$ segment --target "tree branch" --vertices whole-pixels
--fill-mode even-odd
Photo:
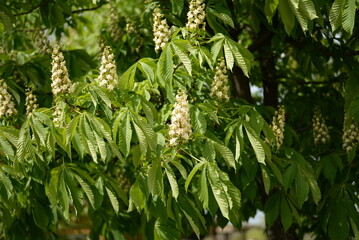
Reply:
[[[95,7],[89,8],[87,8],[75,10],[72,11],[72,14],[76,14],[88,11],[92,11],[97,9],[103,6],[109,2],[106,2],[102,4]]]
[[[21,12],[13,15],[16,16],[25,15],[31,13],[42,6],[47,5],[49,2],[49,0],[45,0],[41,2],[37,5],[36,5],[32,8],[27,11],[23,12]]]

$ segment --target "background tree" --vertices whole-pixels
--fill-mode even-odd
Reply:
[[[84,215],[91,220],[91,237],[96,240],[101,235],[108,239],[122,239],[137,235],[145,239],[174,239],[193,234],[199,237],[206,234],[211,225],[225,226],[229,221],[237,228],[259,209],[265,211],[269,239],[301,239],[306,232],[314,233],[318,239],[338,239],[359,238],[357,145],[359,141],[358,24],[357,11],[359,4],[356,0],[321,1],[317,0],[232,0],[154,1],[52,0],[3,0],[0,6],[1,31],[0,74],[0,239],[55,239],[59,226],[70,223]],[[261,87],[264,97],[252,95],[251,86]]]

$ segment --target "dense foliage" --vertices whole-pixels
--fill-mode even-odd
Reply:
[[[2,0],[0,4],[0,110],[0,239],[56,239],[59,227],[86,217],[91,220],[91,239],[123,239],[138,235],[145,239],[176,239],[194,234],[199,238],[207,233],[211,225],[225,226],[229,222],[238,228],[259,209],[264,211],[270,239],[301,239],[305,233],[312,233],[319,239],[359,239],[358,185],[359,99],[359,27],[357,13],[359,2],[355,0],[177,0],[165,1],[43,0]]]

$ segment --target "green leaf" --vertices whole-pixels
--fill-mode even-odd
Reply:
[[[13,32],[13,22],[15,21],[14,17],[9,9],[7,9],[5,4],[2,4],[0,7],[0,18],[3,24],[6,31],[10,34]]]
[[[288,2],[288,0],[280,0],[279,3],[279,8],[278,8],[280,16],[281,16],[283,24],[284,24],[285,30],[289,36],[291,33],[295,23],[295,15],[294,15]]]
[[[219,40],[215,41],[216,42],[212,45],[211,49],[211,53],[213,61],[213,62],[217,62],[216,61],[220,52],[223,47],[224,41],[223,35],[222,34],[218,34],[214,36],[211,40],[212,41],[214,41],[215,37],[222,37]]]
[[[183,9],[184,4],[184,0],[171,0],[172,9],[172,13],[176,15],[180,16]]]
[[[173,50],[173,54],[174,52],[179,58],[181,62],[182,62],[186,69],[190,76],[191,74],[192,76],[192,66],[191,61],[187,55],[187,54],[183,48],[179,45],[176,45],[176,41],[175,40],[172,44],[171,42],[171,46]]]
[[[204,228],[205,221],[202,215],[197,208],[192,200],[190,200],[187,196],[183,195],[179,195],[178,199],[178,203],[181,209],[192,228],[196,234],[199,239],[201,230],[202,229]]]
[[[65,178],[66,184],[68,188],[75,208],[76,214],[79,217],[82,211],[83,207],[83,194],[82,190],[78,187],[76,182],[75,182],[73,174],[69,171],[64,171]]]
[[[73,173],[75,174],[73,174],[77,181],[81,186],[84,192],[86,197],[93,209],[96,209],[95,204],[95,197],[93,192],[89,184],[77,174]]]
[[[149,171],[148,178],[148,187],[153,196],[160,195],[162,195],[164,190],[163,177],[162,169],[160,163],[161,160],[157,158],[158,159],[153,160],[152,162],[152,166]]]
[[[117,213],[119,212],[119,204],[118,200],[113,192],[107,187],[105,187],[107,194],[110,200],[112,206],[116,214]]]
[[[224,47],[223,45],[224,49],[224,53],[227,67],[228,67],[228,69],[232,70],[234,65],[234,58],[232,52],[232,51],[229,46],[228,46],[225,41]]]
[[[208,162],[200,162],[198,163],[194,166],[192,170],[188,176],[185,183],[185,190],[187,191],[189,184],[197,171],[205,164]]]
[[[238,43],[227,37],[226,36],[226,40],[224,46],[228,46],[230,50],[233,55],[234,59],[236,63],[242,70],[245,76],[249,77],[249,72],[251,68],[251,65],[253,60],[253,56],[248,50],[243,47]]]
[[[58,184],[58,197],[59,201],[62,211],[63,216],[66,223],[68,223],[70,222],[69,209],[70,200],[67,189],[66,188],[64,176],[63,174],[60,174]]]
[[[119,88],[124,91],[125,90],[127,90],[132,91],[134,87],[135,77],[136,72],[137,68],[137,62],[130,67],[120,76],[119,81]]]
[[[77,129],[77,126],[80,119],[81,115],[78,115],[69,122],[66,127],[66,143],[67,145],[70,144],[70,141],[73,137]]]
[[[174,72],[173,61],[173,54],[171,50],[171,47],[167,46],[166,46],[163,51],[161,55],[157,64],[157,71],[158,77],[160,81],[161,85],[163,85],[163,86],[172,82],[173,72]]]
[[[168,163],[165,163],[164,165],[166,170],[165,171],[169,182],[171,187],[172,193],[172,195],[176,200],[179,194],[179,189],[175,174],[174,173],[170,166],[169,167]]]
[[[353,32],[354,27],[355,23],[355,15],[357,7],[356,8],[355,0],[346,0],[345,3],[346,1],[345,5],[342,19],[342,23],[343,29],[351,35]]]
[[[153,82],[154,84],[155,76],[154,71],[155,67],[155,63],[153,59],[149,58],[143,58],[137,62],[140,64],[138,66],[141,71],[145,74],[152,84]]]
[[[244,125],[247,133],[247,135],[252,147],[253,147],[256,157],[259,163],[266,164],[265,161],[265,152],[263,147],[262,144],[264,144],[255,134],[252,128],[247,124]]]
[[[130,122],[130,117],[128,112],[126,112],[119,125],[119,147],[124,156],[127,157],[130,151],[132,135],[132,130]]]
[[[297,196],[297,200],[300,207],[302,206],[308,196],[309,192],[309,186],[308,184],[303,177],[302,173],[297,168],[297,172],[295,180],[295,185]]]
[[[233,167],[235,170],[235,161],[234,156],[231,150],[227,147],[223,145],[213,141],[213,144],[217,152],[222,156],[226,163],[229,167]]]
[[[330,10],[329,15],[329,19],[332,29],[333,32],[337,29],[342,25],[342,17],[345,5],[345,3],[349,0],[335,0]],[[347,22],[348,21],[350,21],[350,18],[348,14]]]
[[[145,197],[140,187],[140,183],[138,179],[137,179],[133,185],[131,187],[129,192],[130,202],[129,212],[131,208],[132,210],[131,206],[132,202],[136,207],[138,211],[139,211],[143,209],[145,205]]]
[[[292,224],[293,220],[293,218],[291,210],[289,205],[284,195],[282,195],[281,202],[281,220],[284,227],[284,230],[287,231]]]
[[[203,169],[202,173],[201,171],[200,181],[198,181],[199,185],[198,187],[199,191],[199,198],[203,203],[203,207],[204,209],[208,209],[209,207],[209,195],[208,191],[207,176],[207,170],[205,169]],[[206,168],[205,166],[204,168]]]
[[[35,222],[37,226],[44,230],[46,230],[48,226],[50,221],[49,217],[49,213],[45,210],[48,210],[40,203],[35,203],[35,205],[32,209],[33,217]]]
[[[270,228],[272,226],[274,222],[277,218],[279,214],[280,202],[280,198],[281,196],[279,192],[277,192],[270,196],[269,199],[266,201],[265,206],[265,216],[266,222]]]
[[[157,240],[177,240],[181,238],[181,236],[180,232],[177,228],[175,223],[171,220],[168,220],[164,221],[160,219],[158,219],[155,224],[154,227],[154,239]]]
[[[195,131],[201,134],[205,134],[207,127],[207,123],[206,119],[204,115],[199,108],[195,107],[191,107],[190,110],[191,119],[192,125]]]
[[[277,9],[279,4],[279,0],[266,0],[264,10],[266,17],[268,21],[272,21],[271,20],[273,17]]]
[[[262,177],[265,189],[265,191],[268,195],[269,194],[271,181],[270,182],[270,178],[267,167],[262,165],[261,167]]]

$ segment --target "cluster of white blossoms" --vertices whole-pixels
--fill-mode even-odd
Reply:
[[[190,31],[195,31],[201,28],[204,30],[205,30],[206,25],[205,18],[206,14],[205,13],[205,4],[203,0],[192,0],[190,3],[189,7],[189,11],[187,14],[187,21],[188,19],[186,26]]]
[[[116,10],[114,9],[117,9],[113,6],[111,6],[110,11],[110,18],[109,29],[110,35],[113,41],[115,42],[119,41],[121,37],[121,33],[122,31],[119,25],[119,16]]]
[[[349,128],[346,128],[345,126],[346,118],[347,118],[345,114],[344,119],[343,134],[342,139],[343,143],[342,144],[343,149],[347,152],[351,151],[355,145],[357,145],[359,142],[359,130],[358,128],[352,120]]]
[[[29,115],[35,110],[37,109],[39,105],[37,103],[37,99],[36,95],[33,94],[33,90],[30,88],[26,88],[26,97],[25,102],[26,110],[26,114]]]
[[[52,74],[51,78],[52,82],[51,84],[53,95],[57,96],[61,94],[65,94],[71,91],[71,88],[72,84],[69,78],[68,70],[67,69],[63,54],[61,53],[60,48],[57,44],[53,49],[52,58]]]
[[[12,95],[8,92],[8,87],[7,85],[3,79],[0,79],[0,118],[2,118],[4,116],[9,117],[12,115],[13,115],[17,114],[17,110],[15,108],[15,104],[14,104]]]
[[[172,146],[177,144],[179,141],[183,142],[187,142],[189,139],[192,133],[192,129],[190,121],[189,108],[189,104],[187,98],[187,94],[182,90],[180,90],[178,94],[176,96],[176,103],[174,104],[174,108],[172,112],[171,122],[169,134],[170,140],[169,144]]]
[[[317,145],[322,144],[326,144],[330,142],[330,137],[329,132],[324,119],[319,108],[315,106],[313,120],[312,119],[313,124],[313,130],[314,144]]]
[[[39,29],[34,32],[35,43],[41,54],[51,54],[52,50],[50,44],[50,43],[45,34],[44,31],[43,31]]]
[[[55,104],[53,114],[52,113],[53,118],[53,122],[56,127],[62,127],[63,125],[63,118],[64,112],[62,107],[62,103],[64,102],[58,101]]]
[[[112,50],[108,45],[104,50],[102,56],[100,70],[100,74],[97,80],[97,81],[101,87],[105,87],[109,90],[112,91],[118,84],[118,77],[116,67],[116,63],[114,57],[114,53],[113,55]]]
[[[169,26],[166,19],[162,13],[159,7],[156,7],[153,12],[153,30],[155,47],[155,51],[158,51],[163,49],[166,44],[169,40],[170,35]]]
[[[134,22],[129,19],[126,19],[126,31],[127,33],[132,34],[137,33],[137,29],[134,23]]]
[[[210,97],[216,96],[220,101],[223,100],[228,101],[229,99],[229,92],[228,79],[227,70],[224,58],[223,57],[218,60],[218,64],[217,64],[215,73],[214,80],[212,83]]]
[[[273,132],[276,138],[276,144],[277,148],[280,148],[282,146],[284,139],[284,135],[285,117],[285,111],[284,106],[279,106],[278,111],[276,111],[272,121],[271,126]]]

